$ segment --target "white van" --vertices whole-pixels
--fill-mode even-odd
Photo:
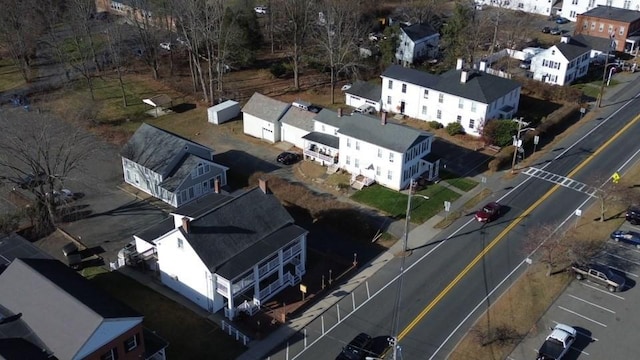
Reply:
[[[308,102],[300,100],[299,100],[292,102],[292,106],[299,108],[306,111],[309,111],[310,107],[312,104]]]
[[[374,114],[376,113],[376,109],[373,106],[365,104],[360,106],[353,111],[353,113],[368,114]]]

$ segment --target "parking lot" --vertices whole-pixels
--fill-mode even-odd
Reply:
[[[619,292],[609,292],[606,287],[584,280],[573,280],[561,296],[553,303],[540,321],[508,358],[512,360],[533,359],[540,346],[556,324],[561,323],[574,327],[579,332],[570,352],[562,359],[632,359],[637,357],[637,325],[640,320],[640,310],[637,305],[640,301],[640,291],[636,286],[640,272],[640,251],[631,245],[608,240],[603,252],[593,262],[609,266],[617,272],[625,275],[626,281],[624,289]],[[620,230],[640,231],[640,227],[625,223]]]

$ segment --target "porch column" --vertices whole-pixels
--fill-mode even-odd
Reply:
[[[283,279],[284,274],[283,263],[283,253],[282,249],[279,249],[278,252],[278,258],[279,262],[278,267],[278,277],[281,282]]]
[[[225,295],[228,301],[227,303],[227,307],[229,310],[229,319],[232,320],[235,318],[235,307],[232,286],[231,282],[224,278],[224,282],[227,288],[226,294]],[[219,282],[223,282],[219,280],[221,278],[216,277],[216,281]],[[216,291],[215,288],[214,291]]]
[[[260,283],[259,269],[258,265],[254,265],[253,268],[254,288],[254,294],[253,298],[261,300],[259,295],[260,293],[260,288],[259,281]]]
[[[299,244],[301,245],[301,251],[300,256],[301,264],[305,270],[306,268],[307,251],[306,244],[306,234],[302,236],[301,236],[299,240]]]

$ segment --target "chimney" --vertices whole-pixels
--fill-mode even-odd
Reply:
[[[387,121],[387,113],[384,111],[382,111],[381,114],[381,125],[386,125]]]
[[[456,70],[461,70],[463,67],[463,60],[462,58],[458,58],[456,64]]]
[[[343,110],[340,106],[338,109],[338,117],[342,117],[343,113]]]
[[[187,234],[190,233],[190,222],[191,220],[187,217],[183,217],[182,220],[182,227]]]
[[[214,192],[218,194],[220,193],[220,182],[219,178],[215,178],[214,183]]]
[[[268,186],[268,181],[265,179],[261,178],[260,180],[259,178],[259,186],[261,190],[262,190],[264,194],[269,194],[270,192]]]
[[[570,39],[570,36],[569,35],[565,35],[563,36],[562,36],[560,41],[561,43],[565,43],[568,44]]]
[[[482,72],[486,72],[487,62],[484,60],[480,61],[479,71],[480,70]]]
[[[461,75],[460,82],[463,84],[467,83],[469,72],[465,70],[463,70],[462,72],[461,70]]]

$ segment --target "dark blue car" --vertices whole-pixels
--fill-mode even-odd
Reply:
[[[563,17],[560,17],[555,20],[555,22],[558,24],[565,24],[570,22],[571,21]]]
[[[611,239],[617,242],[620,241],[625,242],[634,246],[640,250],[640,233],[632,231],[623,231],[617,230],[619,231],[615,231],[610,235]]]

